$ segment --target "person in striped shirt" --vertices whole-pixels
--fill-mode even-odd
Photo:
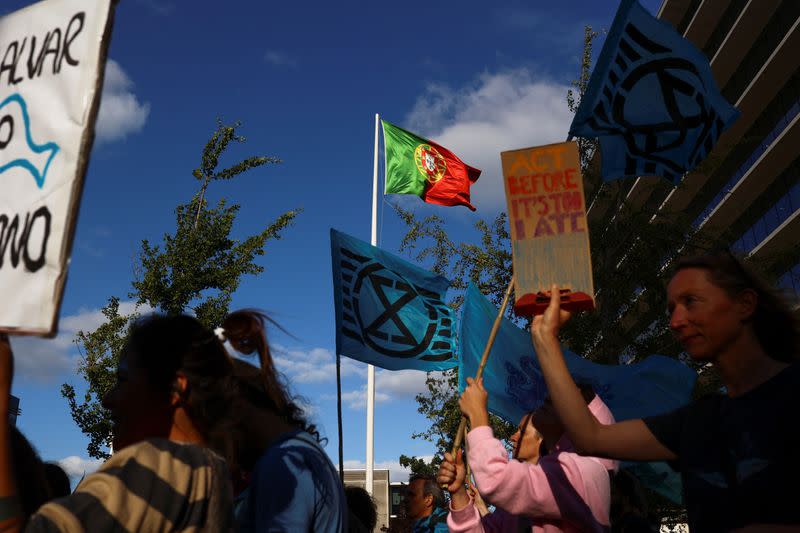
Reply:
[[[86,477],[71,495],[45,504],[28,521],[26,531],[230,531],[234,528],[230,477],[224,459],[207,447],[208,442],[237,422],[235,409],[237,391],[233,384],[233,363],[222,342],[196,319],[188,316],[165,316],[153,315],[135,324],[119,360],[116,384],[102,401],[112,416],[114,455],[96,472]],[[8,426],[0,423],[0,527],[5,531],[19,531],[24,525],[16,497],[17,492],[11,470],[12,460],[8,446]],[[0,409],[7,407],[13,371],[13,358],[7,336],[0,336]]]

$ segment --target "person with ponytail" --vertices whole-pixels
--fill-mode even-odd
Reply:
[[[302,410],[289,393],[274,365],[265,333],[265,324],[271,320],[263,313],[249,310],[232,313],[225,320],[219,331],[235,350],[247,356],[257,354],[259,368],[241,359],[233,359],[233,376],[237,391],[235,407],[237,422],[225,434],[219,433],[212,445],[229,457],[236,493],[236,510],[237,530],[241,532],[277,531],[296,532],[346,532],[348,510],[344,490],[336,470],[321,446],[319,433],[314,425],[308,422]]]
[[[503,443],[494,437],[488,422],[487,400],[488,396],[481,379],[468,378],[468,384],[459,403],[461,410],[470,420],[472,430],[467,434],[468,458],[478,491],[485,500],[496,508],[493,513],[482,516],[465,488],[465,467],[459,451],[455,460],[449,452],[445,454],[437,479],[451,493],[450,512],[447,520],[450,531],[455,533],[468,532],[608,532],[610,525],[610,473],[617,470],[617,462],[594,457],[581,457],[568,437],[548,397],[540,408],[523,416],[516,431],[510,438],[513,448],[511,460]],[[588,384],[581,388],[584,403],[601,425],[613,423],[614,419],[610,411]]]
[[[94,473],[86,477],[71,495],[46,503],[30,518],[25,531],[143,531],[154,532],[183,531],[224,532],[233,530],[233,497],[229,474],[224,459],[208,448],[209,441],[229,422],[237,391],[233,375],[234,364],[220,340],[193,317],[151,315],[134,324],[119,360],[115,384],[102,401],[113,421],[113,455]],[[4,428],[0,425],[0,529],[17,532],[23,525],[16,501],[17,488],[10,474],[10,457]],[[0,408],[7,404],[13,372],[13,357],[7,336],[0,335]]]

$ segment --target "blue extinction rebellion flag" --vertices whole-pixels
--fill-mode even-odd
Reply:
[[[610,409],[617,421],[639,418],[665,413],[688,403],[696,378],[695,372],[677,360],[658,355],[652,355],[635,364],[606,365],[592,362],[568,350],[563,350],[566,365],[576,383],[590,384]],[[484,385],[489,393],[489,410],[512,423],[517,423],[524,414],[539,407],[548,393],[529,332],[521,329],[504,317],[496,337],[483,374]],[[493,322],[498,310],[473,284],[467,288],[462,313],[459,358],[459,388],[463,390],[468,376],[474,376]]]
[[[602,157],[602,176],[606,180],[628,176],[660,175],[676,183],[687,172],[696,167],[710,152],[720,136],[738,117],[739,113],[719,92],[706,56],[665,21],[658,20],[634,0],[622,0],[569,132],[573,136],[599,138]]]
[[[331,238],[333,277],[336,319],[336,347],[339,354],[390,370],[413,369],[428,371],[449,369],[456,366],[452,311],[442,299],[450,283],[445,277],[436,275],[356,238],[332,229]]]

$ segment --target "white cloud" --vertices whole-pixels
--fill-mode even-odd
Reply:
[[[88,309],[82,308],[75,314],[62,317],[59,322],[59,333],[52,339],[45,339],[33,337],[14,337],[12,341],[15,357],[15,375],[20,378],[44,382],[51,381],[75,370],[78,358],[78,351],[74,344],[75,335],[80,331],[90,332],[94,330],[104,322],[105,318],[99,309]],[[129,301],[120,302],[119,312],[123,315],[129,314],[137,310],[135,302]],[[137,308],[139,313],[143,314],[153,311],[148,305]]]
[[[109,142],[123,139],[130,134],[141,131],[146,121],[150,111],[150,104],[146,102],[142,103],[133,92],[133,82],[116,61],[109,59],[106,66],[102,98],[96,126],[96,133],[98,142]]]
[[[297,61],[293,58],[284,52],[276,50],[267,50],[264,55],[264,61],[273,66],[280,67],[297,68]]]
[[[378,370],[375,376],[375,402],[379,403],[402,398],[413,398],[418,394],[427,390],[425,372],[416,370],[402,370],[398,371]],[[350,409],[366,409],[366,384],[359,389],[343,392],[342,400]]]
[[[272,345],[272,352],[273,359],[278,370],[282,373],[293,383],[317,383],[335,380],[336,373],[335,356],[330,350],[323,348],[314,348],[310,350],[290,349],[280,345]],[[360,363],[349,358],[341,357],[341,373],[343,377],[355,375],[360,376],[366,376],[366,365]]]
[[[98,459],[89,459],[76,456],[69,456],[65,458],[57,461],[69,477],[78,479],[95,471],[99,468],[103,461]]]
[[[426,379],[426,373],[418,370],[406,370],[394,371],[380,370],[376,372],[375,385],[377,390],[397,396],[414,396],[419,393],[427,390],[425,383]]]
[[[475,83],[458,90],[442,84],[431,84],[417,100],[405,124],[408,128],[429,138],[453,151],[465,162],[482,170],[482,176],[472,188],[472,203],[480,210],[497,210],[505,208],[505,197],[499,152],[508,150],[565,141],[572,116],[566,104],[567,86],[542,78],[537,79],[527,68],[500,73],[481,75]]]
[[[410,469],[401,466],[399,461],[393,461],[387,460],[385,461],[375,462],[374,469],[388,469],[390,472],[390,482],[407,482],[411,473]],[[361,470],[365,469],[365,462],[358,460],[351,459],[343,461],[343,466],[345,470]],[[429,462],[434,456],[420,456],[420,458]]]
[[[93,309],[81,308],[76,315],[69,315],[61,318],[60,323],[60,332],[76,333],[79,331],[84,331],[88,332],[96,329],[106,321],[105,317],[100,309]],[[120,315],[127,315],[136,312],[143,314],[149,313],[154,310],[148,305],[137,306],[136,302],[132,301],[120,301],[118,311]]]

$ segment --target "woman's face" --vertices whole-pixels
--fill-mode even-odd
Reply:
[[[116,383],[103,399],[103,406],[110,411],[113,425],[113,442],[114,450],[119,450],[127,446],[149,438],[167,438],[170,433],[172,410],[169,391],[159,391],[153,388],[144,369],[137,363],[138,359],[137,354],[128,345],[123,351],[117,368]]]
[[[712,362],[738,341],[745,328],[745,322],[753,313],[752,298],[733,298],[723,289],[715,285],[710,281],[706,270],[697,268],[686,268],[677,272],[668,285],[667,293],[670,318],[670,328],[676,335],[687,353],[695,360]]]
[[[533,423],[533,417],[525,415],[520,422],[516,431],[509,439],[513,446],[516,452],[516,459],[523,462],[532,462],[534,463],[538,461],[542,440],[542,436]],[[524,424],[527,424],[527,428],[523,431]],[[522,436],[522,442],[520,443],[520,436]]]

